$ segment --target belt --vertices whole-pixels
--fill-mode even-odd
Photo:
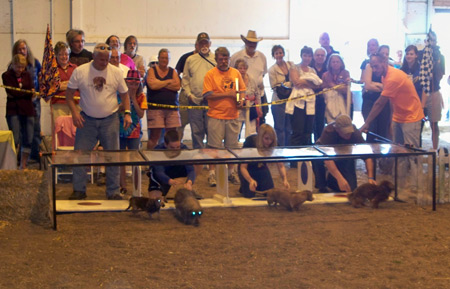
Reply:
[[[82,114],[90,118],[97,120],[103,120],[110,117],[115,114],[117,113],[117,111],[106,117],[100,118],[92,117],[86,114],[85,112],[81,111],[81,115]]]

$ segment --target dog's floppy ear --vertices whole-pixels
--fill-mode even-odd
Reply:
[[[395,188],[393,183],[389,181],[386,180],[384,181],[379,185],[383,187],[384,187],[389,190],[394,190]]]

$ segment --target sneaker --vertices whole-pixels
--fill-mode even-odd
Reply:
[[[208,178],[208,182],[210,187],[215,187],[216,185],[216,181],[215,174],[210,174]]]
[[[235,185],[240,185],[240,183],[238,175],[236,171],[233,171],[228,177],[228,181],[231,183]]]
[[[69,196],[69,200],[81,200],[86,199],[87,196],[85,192],[75,191]]]
[[[115,194],[111,196],[108,196],[108,200],[123,200],[123,198],[119,195],[121,194]]]

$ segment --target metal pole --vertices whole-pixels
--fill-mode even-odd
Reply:
[[[55,185],[56,178],[56,167],[54,166],[52,166],[52,196],[53,214],[53,229],[56,230],[57,230],[57,226],[56,211],[56,183]]]
[[[433,204],[433,211],[436,211],[436,155],[433,151],[432,158],[432,163],[433,161],[432,168],[432,175],[433,177],[432,182],[432,186]]]
[[[16,29],[14,13],[14,0],[9,0],[10,2],[10,13],[11,31],[11,40],[12,46],[15,42],[15,39]]]
[[[398,180],[397,176],[398,170],[397,171],[398,165],[398,158],[396,155],[395,159],[395,163],[394,170],[395,168],[394,178],[395,194],[394,200],[398,201]]]
[[[54,30],[53,27],[53,2],[54,1],[50,0],[50,35],[52,39],[54,39],[53,30]]]
[[[348,116],[350,116],[351,110],[350,112],[352,99],[351,87],[351,83],[350,81],[347,85],[347,92],[346,107],[346,111]]]

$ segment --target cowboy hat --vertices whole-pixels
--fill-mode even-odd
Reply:
[[[241,38],[245,43],[245,41],[254,42],[258,42],[264,39],[262,37],[258,38],[256,32],[257,31],[250,30],[249,29],[246,37],[241,34]]]

